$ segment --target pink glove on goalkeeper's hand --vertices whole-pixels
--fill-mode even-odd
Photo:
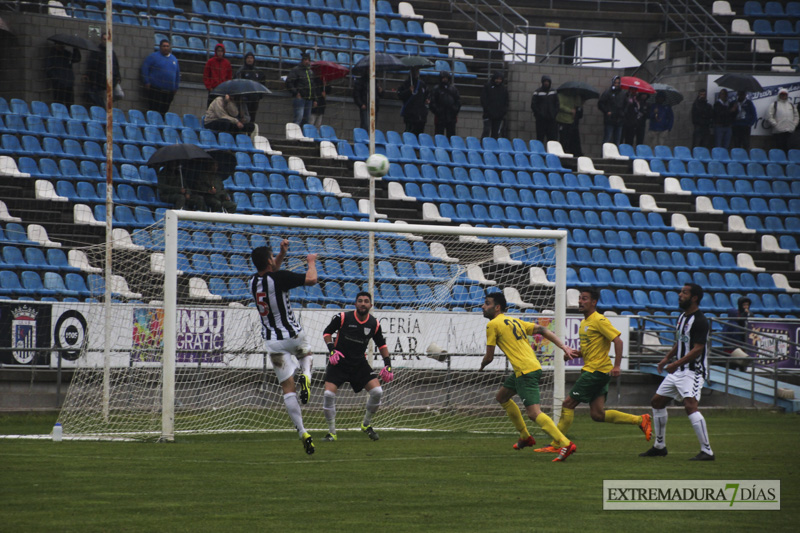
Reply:
[[[394,376],[390,366],[385,366],[380,372],[380,377],[384,383],[388,383],[392,381]]]
[[[329,361],[331,365],[337,365],[340,360],[344,358],[344,354],[338,350],[334,350],[330,355],[329,357]]]

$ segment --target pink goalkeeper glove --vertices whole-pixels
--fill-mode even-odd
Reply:
[[[391,366],[385,366],[380,372],[380,377],[384,383],[388,383],[392,381],[394,376],[392,371]]]
[[[335,350],[331,352],[329,357],[329,361],[331,365],[337,365],[340,360],[344,358],[344,354],[337,350]]]

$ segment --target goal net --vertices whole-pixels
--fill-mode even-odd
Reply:
[[[493,396],[512,368],[500,353],[484,371],[478,371],[485,348],[485,320],[480,309],[487,292],[502,291],[509,302],[508,312],[549,327],[564,339],[566,232],[354,222],[177,211],[169,211],[157,225],[136,230],[113,244],[112,304],[86,303],[74,304],[86,319],[80,347],[61,363],[75,369],[59,419],[65,435],[104,438],[125,437],[172,440],[176,434],[292,429],[269,357],[265,353],[259,318],[247,282],[254,272],[249,253],[255,246],[271,246],[277,255],[283,237],[291,243],[282,269],[305,273],[307,254],[318,253],[319,284],[290,290],[290,301],[314,354],[311,399],[303,408],[304,423],[311,432],[327,430],[321,404],[327,351],[321,334],[336,312],[354,308],[356,293],[366,289],[373,293],[373,315],[380,321],[392,356],[395,379],[385,386],[381,408],[372,420],[376,428],[510,432],[514,429]],[[549,340],[530,338],[543,367],[542,408],[557,417],[563,395],[563,363]],[[354,394],[346,383],[337,393],[337,428],[359,428],[367,396]],[[83,249],[91,266],[103,266],[103,247]],[[366,356],[378,370],[383,364],[377,351]],[[95,289],[106,281],[97,273],[93,278]]]

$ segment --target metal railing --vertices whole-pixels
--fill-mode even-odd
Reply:
[[[518,43],[516,35],[528,35],[526,29],[530,27],[529,21],[501,0],[491,3],[484,0],[449,0],[451,12],[457,11],[473,22],[473,30],[478,31],[483,31],[491,35],[496,33],[500,49],[507,53],[528,56],[528,43],[526,38],[524,43]],[[509,46],[501,37],[505,34],[510,34],[515,37],[512,40],[513,46]],[[466,9],[461,6],[465,4]]]
[[[673,29],[682,33],[684,52],[691,43],[701,56],[701,61],[716,67],[718,63],[726,61],[728,54],[728,31],[696,0],[668,0],[659,3],[665,15],[664,31],[668,32]]]

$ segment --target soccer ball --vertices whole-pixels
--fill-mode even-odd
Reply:
[[[366,161],[367,172],[374,177],[381,177],[387,174],[390,164],[388,158],[384,155],[376,153],[370,156]]]

